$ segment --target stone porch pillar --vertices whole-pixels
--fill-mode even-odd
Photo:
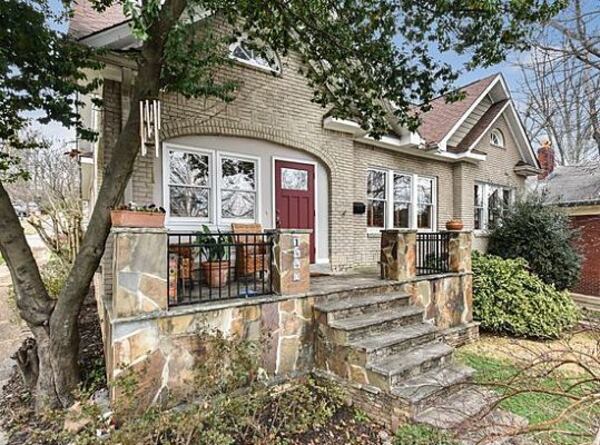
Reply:
[[[280,295],[288,295],[305,293],[309,291],[310,287],[310,237],[311,230],[295,229],[278,229],[273,231],[273,275],[272,280],[273,292]]]
[[[411,279],[416,276],[416,230],[408,229],[395,229],[391,230],[382,230],[381,243],[381,278],[384,279],[401,281]]]
[[[472,231],[447,231],[450,235],[449,246],[449,262],[450,272],[461,273],[470,273],[472,269],[471,262],[472,238]]]
[[[113,228],[113,271],[112,316],[116,319],[167,309],[168,305],[168,288],[167,233],[166,229],[123,228]]]

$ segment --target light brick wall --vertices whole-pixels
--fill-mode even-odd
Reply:
[[[224,67],[219,76],[239,82],[240,87],[235,100],[228,104],[211,100],[194,100],[171,94],[162,97],[162,140],[191,135],[216,135],[244,137],[264,140],[309,153],[319,158],[329,173],[329,256],[332,266],[336,270],[362,265],[376,265],[379,259],[379,237],[366,234],[366,215],[353,215],[352,206],[353,201],[366,202],[366,168],[380,167],[437,177],[437,214],[438,228],[444,228],[445,222],[453,217],[463,218],[466,228],[472,228],[473,210],[473,185],[476,180],[520,187],[524,182],[511,171],[520,158],[505,122],[502,118],[497,125],[503,132],[506,140],[506,149],[488,147],[489,135],[485,135],[477,148],[488,153],[488,160],[478,165],[464,163],[456,164],[415,157],[354,142],[347,135],[323,129],[322,124],[326,110],[311,102],[312,92],[303,76],[298,73],[299,59],[293,55],[282,61],[282,74],[277,76],[267,72],[240,64]],[[162,198],[155,190],[155,163],[161,160],[154,157],[153,149],[146,156],[138,158],[132,180],[132,197],[137,203],[162,202]]]

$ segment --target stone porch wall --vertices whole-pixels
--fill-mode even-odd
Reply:
[[[301,269],[301,279],[287,289],[299,292],[294,295],[275,295],[167,308],[167,232],[162,229],[113,229],[113,290],[111,295],[103,295],[99,302],[109,381],[113,382],[127,371],[133,372],[138,379],[135,394],[139,408],[154,403],[167,403],[186,397],[193,382],[195,365],[207,353],[198,334],[218,330],[225,335],[255,342],[259,345],[260,365],[274,382],[308,373],[316,368],[317,323],[314,318],[314,304],[324,299],[346,298],[360,292],[371,292],[370,288],[364,290],[351,288],[326,292],[308,291],[308,262]],[[440,327],[450,329],[458,340],[471,337],[464,333],[472,319],[469,234],[458,234],[451,246],[451,262],[454,272],[442,276],[428,277],[411,276],[414,266],[405,267],[410,276],[402,277],[393,282],[383,282],[374,291],[379,293],[403,290],[410,294],[412,302],[426,307],[426,318]],[[281,270],[281,292],[285,294],[292,245],[280,234],[281,245],[276,245],[274,251],[279,253],[278,266]],[[290,233],[299,238],[298,245],[305,261],[308,254],[307,233]],[[412,236],[408,238],[403,256],[410,249]],[[112,398],[118,396],[118,389],[112,389]]]

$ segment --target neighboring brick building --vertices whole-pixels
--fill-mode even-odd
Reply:
[[[505,205],[523,187],[525,178],[539,173],[537,158],[520,123],[502,75],[494,75],[464,86],[465,100],[448,105],[443,97],[433,100],[433,108],[423,115],[423,126],[414,134],[403,128],[377,141],[368,137],[354,122],[328,118],[320,106],[311,102],[312,91],[298,71],[299,59],[292,54],[271,67],[251,57],[240,42],[231,46],[232,55],[239,63],[222,68],[222,76],[240,82],[237,98],[230,104],[165,95],[161,97],[162,113],[161,145],[158,158],[151,149],[145,156],[139,156],[123,201],[160,204],[167,209],[167,227],[172,230],[198,230],[202,224],[227,229],[232,221],[259,222],[264,228],[302,225],[313,229],[314,263],[327,264],[336,272],[358,266],[376,266],[378,259],[381,228],[415,228],[425,231],[438,231],[452,218],[463,219],[466,229],[475,229],[475,248],[485,249],[485,232],[494,207]],[[93,203],[117,128],[123,123],[131,106],[129,98],[135,64],[117,50],[106,57],[109,61],[99,75],[106,81],[96,94],[104,100],[104,109],[82,108],[83,120],[103,131],[97,144],[82,143],[80,148],[94,160],[85,165],[84,182],[90,186],[83,194]],[[113,26],[106,27],[107,16],[97,20],[93,12],[76,4],[70,32],[84,44],[115,49],[136,47],[135,39],[128,32],[128,23],[114,11]],[[278,180],[283,175],[291,181],[310,177],[315,179],[301,184],[311,196],[314,220],[302,222],[304,210],[282,216]],[[191,162],[204,164],[205,174],[201,184],[175,175],[174,167],[191,169]],[[227,176],[227,169],[238,173]]]
[[[550,201],[563,207],[570,217],[573,227],[579,229],[580,235],[577,245],[583,258],[580,282],[571,291],[585,295],[600,297],[600,166],[592,163],[580,166],[554,166],[554,158],[551,147],[547,145],[539,149],[541,163],[544,173],[540,176],[544,179],[541,184],[548,194]]]

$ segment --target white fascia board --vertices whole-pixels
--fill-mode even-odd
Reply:
[[[350,134],[355,136],[362,135],[366,134],[366,131],[362,129],[358,123],[354,121],[346,119],[342,119],[331,117],[326,117],[323,121],[323,128],[329,130]]]
[[[510,100],[506,102],[500,111],[496,116],[488,125],[478,138],[468,147],[468,151],[471,151],[481,140],[496,122],[510,104]]]
[[[513,122],[509,122],[509,128],[517,144],[520,153],[524,160],[540,168],[539,162],[520,118],[512,99],[510,99],[508,108],[510,112],[509,116]],[[526,153],[523,152],[523,144],[525,147]],[[521,138],[522,144],[517,141]],[[517,131],[515,135],[515,127]],[[528,155],[529,159],[525,159]]]
[[[501,75],[499,73],[490,84],[479,96],[451,129],[439,143],[438,145],[442,150],[446,151],[447,147],[447,142],[453,135],[462,125],[467,118],[471,113],[479,104],[490,92],[496,84],[500,81],[505,93],[508,99],[510,96]]]
[[[436,156],[438,159],[442,159],[453,162],[460,161],[467,161],[475,163],[487,160],[487,155],[478,153],[468,152],[454,153],[446,151],[439,151]]]
[[[85,45],[95,48],[103,48],[120,49],[131,46],[138,42],[136,38],[133,36],[130,21],[127,21],[103,31],[98,32],[86,37],[80,39],[80,42]]]

